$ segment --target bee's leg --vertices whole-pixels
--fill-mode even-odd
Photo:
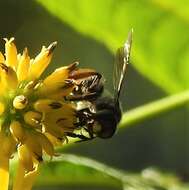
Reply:
[[[84,108],[80,110],[78,110],[76,115],[77,115],[79,119],[84,118],[85,118],[85,120],[89,119],[92,115],[92,114],[89,108]]]
[[[90,138],[94,138],[94,136],[92,128],[89,128],[88,132],[90,137]]]
[[[92,89],[100,84],[100,81],[102,77],[101,75],[95,75],[92,80],[91,82],[92,82],[89,89]]]
[[[91,116],[91,113],[89,108],[85,108],[81,110],[79,110],[76,112],[76,116],[78,119],[79,120],[75,123],[74,124],[75,127],[78,128],[85,126],[87,124],[88,124],[89,121]]]
[[[67,145],[69,141],[67,137],[68,136],[64,136],[64,139],[65,141]]]
[[[74,123],[73,124],[75,128],[75,129],[79,129],[85,124],[83,122],[79,121]]]
[[[75,138],[79,138],[81,140],[77,141],[75,142],[81,142],[91,140],[91,138],[85,136],[80,134],[70,133],[72,132],[68,132],[65,134],[69,137]]]
[[[88,133],[90,138],[92,139],[95,138],[93,130],[94,120],[92,120],[88,122],[86,127],[84,127],[84,130]]]
[[[96,92],[90,92],[92,93],[88,93],[79,95],[71,95],[63,98],[66,100],[73,101],[79,101],[93,99],[95,99],[100,95]]]
[[[88,138],[84,140],[82,139],[75,142],[76,143],[84,142],[95,139],[93,138]]]
[[[91,139],[94,138],[93,130],[94,120],[95,119],[91,119],[92,115],[92,114],[89,109],[90,108],[85,108],[81,110],[79,110],[77,114],[78,114],[79,122],[75,124],[77,128],[82,127],[89,135]]]

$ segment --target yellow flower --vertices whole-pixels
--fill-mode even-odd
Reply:
[[[11,40],[5,39],[5,57],[0,51],[0,84],[1,88],[0,93],[0,142],[1,146],[0,153],[0,180],[4,179],[4,182],[0,189],[4,190],[8,188],[8,180],[9,160],[16,151],[18,153],[19,165],[17,175],[13,187],[14,190],[22,189],[25,184],[28,188],[31,188],[33,180],[27,180],[28,175],[35,177],[38,168],[38,164],[43,160],[43,154],[45,153],[51,157],[55,155],[54,150],[54,146],[67,140],[66,132],[72,132],[75,128],[74,124],[77,120],[75,112],[76,112],[76,105],[72,102],[66,101],[63,97],[68,96],[73,90],[75,84],[69,79],[68,81],[69,73],[75,70],[78,63],[74,63],[57,69],[44,79],[40,78],[42,74],[50,62],[57,43],[55,41],[47,47],[43,46],[41,51],[34,59],[30,59],[27,48],[25,48],[22,54],[18,54],[14,42],[14,38],[9,39]]]

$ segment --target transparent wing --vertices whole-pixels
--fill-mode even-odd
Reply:
[[[115,58],[114,68],[113,73],[113,82],[115,97],[118,101],[120,93],[124,79],[126,71],[127,65],[129,63],[131,47],[132,43],[132,36],[133,30],[131,30],[128,35],[127,41],[126,42],[123,47],[121,47],[117,50]]]
[[[124,47],[120,47],[117,51],[116,53],[114,65],[113,74],[113,82],[114,90],[115,92],[120,88],[118,87],[120,82],[122,71],[123,73],[124,57],[123,58],[124,51]]]

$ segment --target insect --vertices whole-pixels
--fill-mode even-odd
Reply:
[[[84,100],[93,101],[102,94],[104,85],[103,86],[102,75],[94,70],[90,69],[77,69],[70,73],[69,78],[71,78],[71,79],[75,85],[75,87],[71,95],[67,96],[66,99],[72,101],[80,101]]]
[[[117,126],[121,119],[122,114],[119,100],[122,87],[126,72],[127,64],[129,63],[131,47],[132,43],[132,29],[128,35],[127,40],[123,47],[118,49],[115,57],[115,61],[113,73],[113,77],[114,95],[113,97],[104,97],[100,94],[99,96],[95,96],[94,100],[88,102],[90,106],[86,106],[85,108],[78,110],[77,114],[78,118],[78,122],[75,124],[77,129],[84,129],[88,134],[89,138],[86,135],[74,133],[68,133],[67,135],[74,138],[79,138],[83,141],[90,140],[96,137],[102,138],[104,139],[109,138],[113,136],[116,130]],[[100,78],[95,84],[96,88],[101,85]],[[85,85],[85,87],[87,90],[90,86]],[[90,78],[92,82],[94,78]],[[82,96],[85,97],[85,92]]]

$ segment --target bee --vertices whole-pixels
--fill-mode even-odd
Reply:
[[[127,40],[123,47],[119,48],[116,53],[113,73],[113,77],[114,97],[103,97],[101,91],[96,93],[99,95],[97,97],[95,93],[95,88],[98,90],[98,85],[102,85],[102,82],[100,81],[101,77],[94,81],[95,87],[91,92],[95,94],[95,97],[90,101],[87,100],[87,106],[77,111],[78,122],[74,124],[78,130],[84,129],[88,133],[88,137],[84,134],[72,133],[68,133],[67,135],[74,138],[78,138],[82,141],[90,140],[96,137],[102,138],[104,139],[109,138],[113,136],[116,130],[117,126],[121,119],[122,113],[119,99],[125,77],[127,66],[129,62],[132,42],[132,29],[128,35]],[[89,92],[91,82],[86,84],[89,84],[84,87]],[[90,78],[89,82],[93,81],[93,77],[88,77]],[[81,97],[85,97],[85,92]]]
[[[101,74],[92,69],[76,69],[70,73],[69,76],[68,80],[72,80],[75,86],[75,87],[72,92],[72,94],[66,97],[66,100],[73,101],[81,101],[85,100],[89,101],[93,101],[99,97],[103,92],[104,87],[102,78],[103,79]]]

